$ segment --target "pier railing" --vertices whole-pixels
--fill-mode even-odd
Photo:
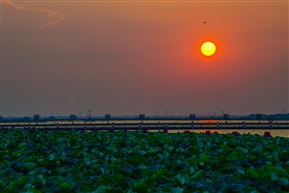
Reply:
[[[50,130],[55,129],[59,129],[63,130],[68,129],[75,129],[96,130],[94,129],[101,130],[113,129],[118,130],[126,130],[124,129],[135,130],[143,129],[152,130],[160,130],[165,128],[169,130],[186,130],[190,129],[197,130],[202,130],[206,129],[217,130],[240,129],[244,130],[255,129],[262,129],[266,130],[271,129],[289,129],[289,121],[267,121],[269,122],[261,121],[227,121],[215,121],[211,122],[206,120],[202,121],[181,121],[177,122],[167,121],[160,121],[148,122],[144,121],[118,122],[111,121],[91,122],[34,122],[27,123],[27,122],[4,123],[0,123],[0,129],[32,129],[30,128],[39,129],[48,129]]]

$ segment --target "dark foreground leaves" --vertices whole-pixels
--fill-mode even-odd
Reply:
[[[180,133],[171,134],[155,133],[144,134],[140,132],[100,132],[58,131],[16,131],[10,130],[1,132],[0,139],[0,192],[29,192],[33,193],[48,192],[90,192],[97,193],[114,192],[171,192],[175,193],[192,192],[288,192],[289,188],[288,174],[289,170],[289,139],[280,137],[266,138],[256,135],[242,135],[238,136],[214,134],[210,136],[193,133],[186,134]]]

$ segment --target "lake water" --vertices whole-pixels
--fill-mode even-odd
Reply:
[[[289,138],[289,129],[287,130],[251,130],[241,130],[237,129],[239,130],[189,130],[189,132],[201,133],[205,133],[207,131],[211,131],[211,133],[216,132],[220,134],[229,134],[235,132],[233,131],[237,131],[240,134],[253,134],[251,135],[257,134],[263,136],[264,134],[264,132],[268,132],[269,131],[271,136],[275,137],[277,136],[281,137],[285,137]],[[168,130],[168,133],[182,133],[186,130]],[[151,130],[147,132],[163,132],[163,130]],[[86,132],[92,132],[90,130]],[[134,131],[136,130],[132,130],[130,131]],[[119,132],[121,131],[117,131],[115,132]]]
[[[276,136],[285,137],[289,138],[289,129],[287,130],[261,130],[263,129],[257,130],[241,130],[237,129],[239,130],[210,130],[212,132],[210,133],[217,132],[220,134],[225,134],[234,133],[232,132],[236,131],[241,134],[248,134],[248,133],[253,135],[256,134],[264,136],[264,132],[270,132],[270,135],[274,137]],[[203,133],[204,133],[209,130],[196,130],[192,131],[190,129],[190,132]],[[181,131],[169,131],[169,133],[185,132],[183,130]]]

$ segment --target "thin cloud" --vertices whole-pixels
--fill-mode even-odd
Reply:
[[[8,4],[16,9],[20,10],[24,10],[33,12],[37,12],[42,13],[47,15],[47,17],[51,18],[52,21],[42,24],[40,27],[42,30],[49,27],[53,26],[58,23],[59,23],[65,19],[66,17],[66,15],[49,9],[41,8],[33,8],[27,7],[23,5],[16,3],[11,0],[5,0],[1,2]]]

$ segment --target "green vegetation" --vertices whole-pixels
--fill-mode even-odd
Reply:
[[[188,133],[190,134],[176,133],[165,134],[161,133],[123,132],[112,132],[48,131],[20,131],[10,130],[1,132],[0,141],[0,192],[29,192],[33,193],[48,192],[91,192],[95,193],[116,192],[171,192],[175,193],[188,192],[287,192],[289,188],[288,174],[289,170],[289,139],[280,137],[267,138],[257,135],[245,135],[235,136],[231,134],[225,135],[214,133],[209,137],[204,134]]]

